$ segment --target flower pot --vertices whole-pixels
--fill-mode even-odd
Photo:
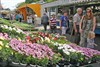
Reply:
[[[81,66],[79,67],[100,67],[100,62],[96,63],[88,64],[87,65]]]
[[[31,67],[37,67],[37,65],[34,65],[30,64]]]
[[[26,64],[20,63],[20,65],[24,67],[28,65]]]
[[[17,65],[19,65],[21,63],[13,62],[12,63],[12,64]]]
[[[12,67],[19,67],[20,65],[20,63],[13,62],[9,64],[9,67],[11,66]]]
[[[56,67],[56,65],[54,64],[49,64],[45,67]]]
[[[64,64],[60,64],[57,66],[61,67],[64,67]]]
[[[7,62],[6,61],[2,61],[1,63],[0,61],[0,67],[6,67],[7,66]]]
[[[36,65],[36,67],[41,67],[43,66]]]
[[[65,65],[69,65],[69,62],[65,60],[60,60],[62,61],[58,61],[60,62],[56,64],[60,67],[64,67]]]
[[[0,62],[3,62],[3,60],[4,59],[0,58]]]

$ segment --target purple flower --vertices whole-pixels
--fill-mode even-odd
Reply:
[[[82,47],[72,44],[70,44],[71,47],[76,50],[80,52],[82,53],[80,54],[82,54],[88,58],[91,58],[96,55],[100,55],[100,51],[88,48]]]
[[[19,53],[24,54],[28,56],[30,56],[31,54],[32,57],[40,59],[43,58],[47,57],[49,59],[54,55],[53,51],[47,46],[34,43],[35,44],[31,44],[23,43],[20,41],[16,39],[12,39],[10,42],[10,46],[11,48]]]
[[[6,33],[0,33],[0,38],[5,38],[3,39],[8,40],[9,38],[8,39],[8,34]]]

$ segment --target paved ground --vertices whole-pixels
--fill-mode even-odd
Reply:
[[[100,35],[96,35],[95,42],[98,46],[95,47],[95,49],[100,50]]]

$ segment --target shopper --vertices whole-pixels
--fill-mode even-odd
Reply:
[[[86,11],[86,15],[82,17],[80,24],[80,29],[81,37],[80,46],[85,47],[87,46],[87,40],[88,34],[91,30],[92,31],[94,32],[96,25],[96,19],[93,15],[91,8],[88,8]]]
[[[19,13],[18,15],[19,17],[19,22],[22,22],[23,17],[22,14]]]
[[[46,14],[45,12],[41,19],[41,23],[43,24],[45,32],[46,30],[47,32],[47,27],[49,20],[49,18]]]
[[[32,23],[32,18],[31,14],[28,14],[27,17],[27,23],[30,23],[28,24]]]
[[[12,24],[15,19],[15,14],[11,13],[13,14],[10,14],[10,21]]]
[[[39,20],[36,14],[34,16],[34,27],[37,27],[39,22],[37,21]]]
[[[67,17],[67,12],[64,12],[63,16],[60,17],[60,28],[62,32],[62,35],[65,35],[66,33],[66,31],[69,27],[68,23],[69,25],[68,15]]]
[[[49,22],[51,33],[56,33],[56,19],[54,14],[53,13],[52,17]]]
[[[80,40],[79,25],[82,15],[82,10],[83,9],[79,8],[78,7],[77,12],[74,16],[73,18],[73,22],[74,34],[75,36],[74,43],[79,44]]]
[[[15,20],[18,21],[19,17],[17,13],[15,16]]]

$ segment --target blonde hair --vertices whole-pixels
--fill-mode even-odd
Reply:
[[[89,31],[88,36],[89,39],[94,39],[95,37],[95,33],[93,31]]]
[[[93,19],[94,15],[93,17],[92,9],[91,8],[87,8],[86,11],[89,10],[90,12],[90,16],[89,18],[87,14],[84,16],[85,20],[92,19]]]

